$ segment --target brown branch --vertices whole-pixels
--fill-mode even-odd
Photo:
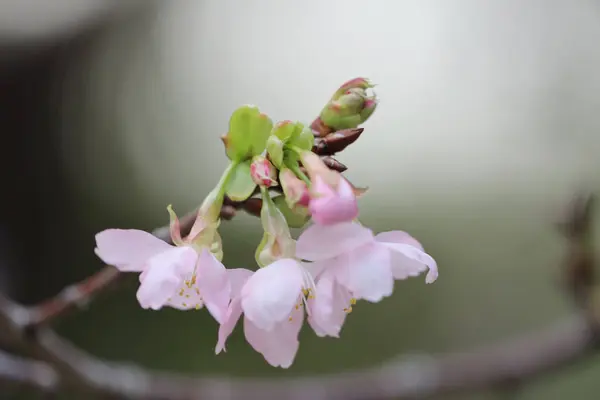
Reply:
[[[592,302],[598,297],[591,295],[592,283],[588,282],[575,289],[589,292],[582,296],[590,302],[580,311],[553,327],[502,343],[465,352],[434,357],[424,355],[400,358],[373,369],[319,377],[269,380],[256,380],[225,378],[196,378],[146,371],[134,366],[108,363],[90,356],[63,340],[50,330],[33,325],[36,329],[31,329],[33,321],[39,321],[39,310],[55,310],[47,313],[48,320],[59,314],[58,310],[69,308],[64,306],[26,308],[0,296],[0,328],[17,347],[25,348],[27,355],[40,361],[29,361],[0,354],[0,378],[9,382],[25,382],[46,391],[68,388],[124,399],[169,399],[176,400],[214,398],[245,399],[251,394],[255,398],[275,397],[281,399],[310,398],[316,400],[334,399],[376,400],[406,398],[418,398],[429,395],[491,387],[528,381],[550,371],[564,367],[595,352],[599,341],[600,305]],[[565,233],[570,245],[565,270],[575,274],[580,268],[592,269],[594,265],[590,244],[591,197],[580,197],[572,209]],[[81,284],[79,290],[93,290],[102,284]],[[574,268],[573,260],[577,260],[578,267]],[[63,298],[76,298],[63,294]]]

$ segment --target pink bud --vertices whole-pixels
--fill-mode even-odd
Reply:
[[[329,169],[317,155],[311,152],[306,152],[301,155],[301,160],[309,175],[312,183],[310,194],[309,210],[315,222],[322,225],[329,225],[341,222],[351,221],[357,217],[358,213],[357,201],[353,188],[348,181],[344,178],[336,171]]]
[[[252,179],[257,185],[265,187],[271,187],[277,185],[276,177],[277,175],[277,171],[273,165],[265,157],[259,156],[255,156],[250,166],[250,174]]]
[[[351,221],[358,216],[358,208],[356,199],[352,187],[344,178],[340,178],[339,183],[336,188],[327,184],[318,174],[312,182],[310,203],[309,208],[312,218],[317,224],[324,225],[330,225],[338,223]]]

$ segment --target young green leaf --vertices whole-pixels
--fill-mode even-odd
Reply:
[[[234,161],[240,161],[262,153],[265,148],[267,139],[272,129],[272,122],[266,114],[261,113],[256,106],[246,105],[239,108],[232,113],[229,124],[229,132],[224,136],[224,140],[227,156]]]
[[[294,134],[294,135],[290,141],[290,146],[295,146],[303,150],[311,150],[313,146],[314,142],[314,136],[311,130],[298,122],[298,132]]]
[[[249,198],[252,194],[257,185],[252,179],[250,172],[251,159],[238,164],[235,168],[226,184],[225,194],[233,201],[243,201]]]

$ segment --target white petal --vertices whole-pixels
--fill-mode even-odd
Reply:
[[[271,330],[279,322],[286,320],[299,300],[304,281],[304,269],[297,261],[290,259],[282,259],[255,272],[248,280],[242,289],[242,307],[247,318],[251,320],[255,325],[264,330]]]
[[[378,244],[393,251],[392,268],[396,279],[404,279],[408,276],[416,276],[423,272],[428,268],[429,272],[426,276],[426,283],[432,283],[437,279],[438,275],[437,263],[432,257],[420,249],[408,244],[382,242]]]
[[[141,272],[148,259],[154,256],[170,249],[172,246],[149,233],[141,230],[127,229],[108,229],[96,234],[96,247],[95,252],[105,263],[113,265],[123,272],[132,271]]]
[[[179,272],[186,269],[192,269],[197,259],[197,255],[195,251],[188,247],[174,247],[149,259],[147,263],[148,267],[144,275],[137,293],[138,300],[143,308],[159,309],[167,303],[168,299],[174,297],[179,289],[184,286],[183,277]]]
[[[325,226],[316,224],[310,226],[299,237],[296,244],[296,256],[304,260],[315,261],[330,259],[344,253],[346,253],[356,248],[374,241],[373,231],[355,222],[346,222],[338,224]]]
[[[377,244],[373,243],[353,252],[339,262],[341,267],[336,272],[336,277],[339,283],[347,288],[353,295],[356,299],[364,299],[371,302],[378,302],[384,298],[392,294],[394,281],[391,269],[391,258],[390,251],[384,247]]]

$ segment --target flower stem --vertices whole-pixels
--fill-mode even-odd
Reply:
[[[207,224],[215,222],[220,218],[220,213],[223,203],[227,184],[239,162],[235,161],[232,161],[225,170],[217,184],[204,200],[198,211],[196,219],[190,231],[190,236],[193,238],[202,231]]]
[[[311,186],[311,182],[309,178],[304,173],[300,168],[298,163],[294,163],[288,166],[288,168],[300,179],[306,183],[309,188]]]

